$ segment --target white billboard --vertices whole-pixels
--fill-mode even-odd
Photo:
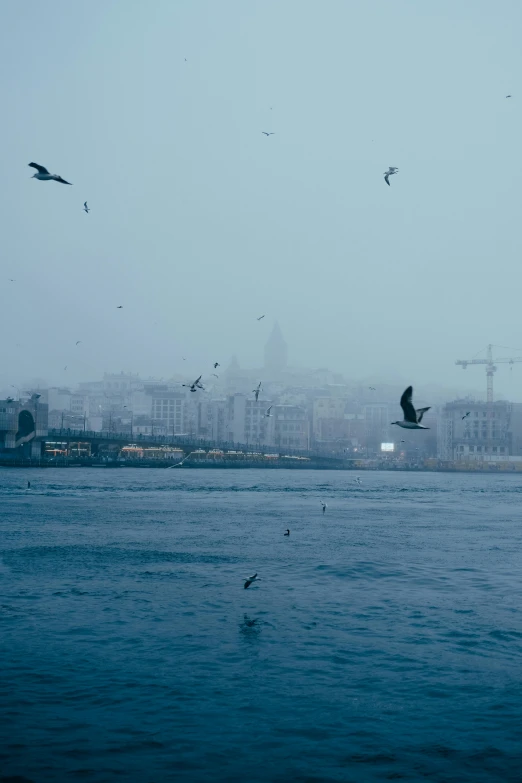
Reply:
[[[394,443],[381,443],[381,452],[394,452],[394,447],[395,449]]]

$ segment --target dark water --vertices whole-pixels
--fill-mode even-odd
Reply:
[[[18,775],[38,783],[73,781],[242,781],[522,781],[522,480],[516,476],[362,473],[362,487],[355,486],[352,474],[339,472],[158,470],[0,470],[0,781]],[[263,580],[244,591],[242,579],[257,570]],[[329,503],[324,518],[319,503]]]

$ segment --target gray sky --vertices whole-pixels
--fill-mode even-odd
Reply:
[[[243,366],[261,365],[263,344],[277,318],[288,342],[292,365],[329,366],[354,379],[368,376],[424,383],[485,385],[484,368],[460,370],[453,361],[471,356],[488,343],[520,347],[520,143],[522,115],[521,3],[513,1],[325,0],[96,0],[92,2],[21,0],[2,4],[0,31],[1,134],[3,158],[0,195],[2,360],[0,385],[36,376],[63,383],[96,377],[105,370],[129,370],[158,377],[228,359],[235,352]],[[522,365],[498,369],[497,390],[522,400]],[[32,160],[74,183],[74,187],[30,180]],[[387,188],[382,175],[390,164],[401,169]],[[88,216],[81,211],[86,198],[92,210]]]

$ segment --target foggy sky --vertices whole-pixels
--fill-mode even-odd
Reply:
[[[276,319],[282,327],[294,366],[328,367],[356,380],[364,377],[485,389],[485,368],[458,369],[454,359],[471,357],[488,343],[520,347],[521,232],[520,211],[522,97],[521,4],[513,1],[320,0],[107,0],[85,3],[62,0],[23,0],[1,4],[0,45],[2,184],[0,191],[0,271],[2,348],[0,386],[40,375],[51,383],[72,383],[122,369],[165,378],[178,371],[197,372],[236,353],[242,366],[261,366],[263,346]],[[522,401],[522,365],[498,368],[496,391]],[[33,160],[74,183],[73,187],[31,180]],[[400,168],[387,188],[382,174],[391,164]],[[499,356],[522,355],[522,351],[498,350]],[[81,211],[86,198],[92,213]]]

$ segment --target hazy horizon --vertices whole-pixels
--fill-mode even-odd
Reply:
[[[364,379],[485,391],[485,367],[460,369],[454,360],[470,358],[490,343],[515,347],[495,350],[497,356],[522,356],[521,339],[515,324],[522,243],[518,229],[518,152],[522,94],[516,81],[522,62],[518,38],[522,9],[516,2],[441,2],[433,7],[412,0],[322,3],[292,0],[202,2],[113,0],[96,4],[27,1],[3,6],[1,42],[4,168],[1,200],[3,360],[0,365],[0,388],[40,376],[52,384],[73,384],[123,370],[159,377],[204,369],[217,360],[226,365],[234,353],[243,367],[261,366],[264,345],[276,320],[287,340],[291,366],[326,367],[355,382]],[[495,393],[521,402],[522,364],[498,365]],[[73,183],[73,187],[31,179],[33,160]],[[387,188],[382,175],[390,164],[400,169]],[[86,199],[92,212],[81,211]]]

